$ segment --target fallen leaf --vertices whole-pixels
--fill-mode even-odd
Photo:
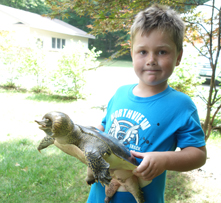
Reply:
[[[26,167],[20,170],[27,172],[28,171],[28,167]]]

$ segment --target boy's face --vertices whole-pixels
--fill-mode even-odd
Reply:
[[[133,47],[131,54],[133,62],[134,69],[136,74],[139,78],[139,85],[152,86],[161,86],[167,84],[167,80],[171,75],[173,71],[175,66],[179,65],[182,55],[182,50],[179,54],[175,44],[171,39],[170,35],[164,32],[164,33],[160,30],[154,30],[146,35],[141,36],[140,32],[137,33],[134,40]]]

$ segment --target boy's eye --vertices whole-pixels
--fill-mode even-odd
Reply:
[[[146,51],[140,51],[141,56],[142,55],[146,54]]]
[[[159,55],[163,55],[166,54],[166,51],[161,50],[160,52],[159,50]]]

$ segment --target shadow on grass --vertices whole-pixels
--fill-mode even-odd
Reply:
[[[0,84],[0,89],[5,90],[3,91],[13,92],[17,92],[24,93],[28,92],[27,89],[15,86],[9,86],[5,85],[7,86],[1,85]]]
[[[39,142],[35,142],[28,139],[18,139],[0,143],[0,196],[1,202],[13,202],[20,203],[29,202],[33,203],[46,202],[63,202],[61,203],[74,202],[85,203],[89,192],[90,188],[85,182],[86,172],[86,166],[74,158],[62,152],[54,146],[51,146],[39,153],[36,148]]]
[[[201,191],[200,190],[196,191],[196,189],[192,188],[192,181],[190,177],[187,174],[179,172],[172,171],[168,171],[167,174],[167,178],[165,194],[165,203],[175,203],[179,202],[186,203],[192,202],[190,200],[192,196],[196,193],[201,193]]]
[[[77,101],[77,98],[74,96],[55,95],[45,92],[41,92],[37,93],[32,91],[31,92],[24,89],[18,87],[14,87],[0,86],[0,92],[3,93],[31,93],[25,98],[28,100],[40,101],[55,102],[59,103],[60,102],[68,102]]]
[[[54,102],[70,102],[78,100],[77,99],[77,98],[72,96],[68,96],[52,95],[39,93],[37,94],[30,95],[25,98],[28,100],[41,101]]]
[[[86,166],[76,159],[64,153],[54,146],[50,146],[46,149],[42,150],[41,154],[37,151],[37,147],[40,141],[36,142],[29,139],[24,138],[0,143],[0,191],[0,196],[1,202],[15,202],[19,203],[28,202],[36,203],[41,202],[72,202],[85,203],[90,189],[85,182],[86,172]],[[193,190],[191,187],[191,181],[188,176],[182,173],[172,172],[169,171],[167,177],[167,182],[165,198],[165,203],[185,202],[189,202],[188,200],[192,196]]]

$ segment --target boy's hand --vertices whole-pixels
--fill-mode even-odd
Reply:
[[[205,164],[207,155],[205,146],[197,148],[195,147],[189,147],[183,148],[179,151],[155,152],[150,152],[142,153],[131,151],[131,154],[138,158],[142,158],[143,159],[141,163],[133,172],[135,175],[145,180],[149,181],[161,174],[166,170],[180,171],[181,172],[192,170],[200,167]]]
[[[166,158],[163,153],[159,152],[151,152],[143,153],[131,151],[131,154],[136,157],[138,158],[142,158],[143,159],[140,165],[133,171],[134,175],[135,175],[143,179],[144,180],[149,181],[153,179],[164,172],[166,169]]]

